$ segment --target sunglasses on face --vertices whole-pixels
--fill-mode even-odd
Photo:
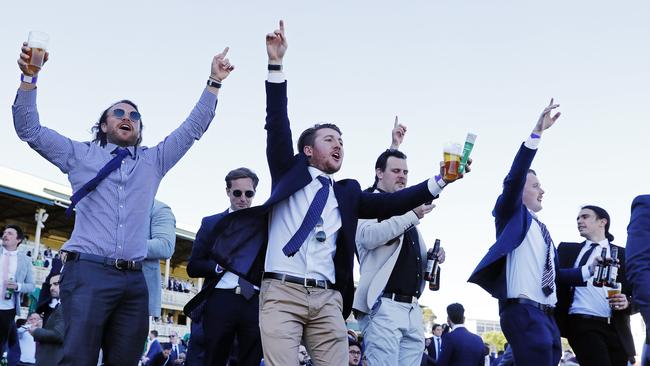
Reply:
[[[125,116],[126,112],[125,110],[120,108],[117,108],[113,110],[113,115],[117,118],[122,118]],[[129,114],[129,118],[133,121],[139,121],[141,117],[140,113],[136,111],[131,111]]]
[[[243,193],[247,198],[251,198],[254,197],[256,191],[248,190],[244,192],[240,190],[233,190],[232,192],[233,196],[237,197],[241,197]]]

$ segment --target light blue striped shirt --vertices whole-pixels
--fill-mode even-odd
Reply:
[[[217,97],[206,89],[187,119],[174,131],[155,147],[129,147],[131,154],[125,158],[120,169],[115,170],[90,193],[77,204],[74,229],[71,236],[61,249],[129,260],[143,260],[146,256],[150,222],[150,213],[157,190],[162,178],[206,131],[215,113]],[[94,143],[74,141],[40,124],[36,103],[36,89],[29,91],[18,90],[13,107],[14,125],[18,136],[32,148],[66,174],[74,193],[95,175],[113,157],[111,153],[117,146],[109,143],[103,148]]]

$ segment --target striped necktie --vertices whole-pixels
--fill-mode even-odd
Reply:
[[[538,224],[541,230],[543,238],[546,244],[546,258],[544,268],[542,274],[542,280],[541,284],[543,293],[548,297],[553,293],[554,289],[555,274],[552,261],[551,260],[551,251],[554,247],[554,243],[546,226],[536,217],[532,215],[532,217]]]

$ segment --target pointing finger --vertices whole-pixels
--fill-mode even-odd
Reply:
[[[395,129],[397,126],[398,128],[399,123],[398,121],[398,117],[396,114],[394,124]]]

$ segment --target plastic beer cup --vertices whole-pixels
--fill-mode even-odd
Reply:
[[[459,169],[462,151],[461,145],[458,143],[447,143],[444,148],[443,152],[444,164],[444,180],[454,180],[458,178],[459,174]]]
[[[28,38],[27,46],[31,48],[29,61],[28,64],[28,69],[31,73],[33,75],[39,72],[42,67],[44,62],[45,56],[49,42],[49,35],[43,32],[37,31],[30,31]]]

